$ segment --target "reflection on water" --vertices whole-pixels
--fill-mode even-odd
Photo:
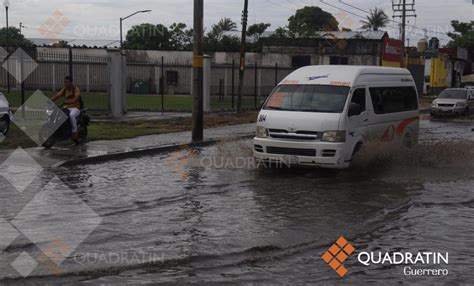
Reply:
[[[104,283],[201,282],[242,282],[294,284],[323,282],[333,284],[341,281],[319,257],[341,234],[349,239],[356,249],[392,251],[441,251],[450,253],[449,277],[442,281],[437,278],[405,278],[402,267],[365,267],[350,259],[345,263],[350,272],[343,283],[420,283],[428,285],[439,282],[456,284],[473,280],[472,266],[473,248],[469,243],[474,235],[474,197],[472,190],[474,185],[472,141],[466,140],[455,143],[424,141],[412,150],[399,149],[386,156],[391,146],[371,146],[362,150],[351,169],[343,171],[283,168],[279,169],[256,168],[250,164],[238,167],[202,166],[203,158],[222,158],[235,163],[238,158],[251,158],[250,141],[228,142],[196,151],[186,150],[154,157],[60,170],[54,173],[102,218],[102,223],[61,266],[66,270],[61,278],[50,276],[47,268],[38,267],[33,276],[25,281],[46,283],[51,281]],[[9,261],[25,251],[33,256],[40,251],[24,237],[19,237],[6,251],[0,261],[0,277],[19,277],[9,266]],[[12,192],[6,190],[0,198],[3,205],[10,204],[5,214],[12,218],[25,202]],[[46,171],[36,184],[40,186],[51,174]]]

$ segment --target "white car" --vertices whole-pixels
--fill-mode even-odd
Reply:
[[[373,141],[385,141],[410,146],[418,142],[419,118],[418,95],[412,75],[407,69],[363,66],[308,66],[293,72],[278,85],[263,106],[258,118],[256,133],[254,140],[254,157],[259,161],[289,165],[298,165],[340,169],[349,167],[355,154],[363,144]]]
[[[431,116],[452,115],[469,115],[470,111],[474,110],[474,90],[463,88],[449,88],[451,89],[446,89],[440,93],[438,97],[433,101],[431,111]]]
[[[10,107],[8,102],[6,98],[3,93],[0,92],[0,134],[6,135],[8,132],[10,127],[11,117]]]

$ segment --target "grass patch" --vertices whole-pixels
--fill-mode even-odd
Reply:
[[[162,97],[159,95],[143,95],[129,94],[127,97],[127,108],[130,110],[157,111],[162,111]],[[164,96],[164,109],[167,111],[171,111],[188,112],[192,111],[193,99],[191,95],[183,96],[168,96]],[[91,110],[109,110],[109,95],[106,93],[92,93],[82,92],[81,95],[87,108]],[[211,109],[216,111],[223,110],[232,110],[232,98],[228,96],[224,100],[220,101],[218,97],[213,96],[211,99]],[[11,106],[15,108],[21,106],[21,93],[15,90],[8,94],[4,91],[5,94]],[[244,97],[242,104],[243,108],[248,109],[255,109],[255,101],[253,97]],[[33,91],[25,91],[25,101],[35,92]],[[48,97],[50,98],[55,94],[51,91],[41,91]],[[237,96],[236,95],[234,104],[235,108],[237,104]]]
[[[0,143],[0,149],[15,149],[19,147],[26,148],[28,148],[37,147],[36,143],[33,141],[23,132],[17,126],[13,124],[11,124],[10,129],[4,141]]]
[[[179,118],[163,120],[146,120],[121,122],[93,122],[89,127],[89,137],[91,141],[102,140],[106,140],[127,139],[141,136],[190,131],[192,130],[192,118],[189,117],[185,118]],[[240,114],[228,113],[221,115],[215,114],[205,115],[205,128],[221,127],[233,125],[252,123],[256,123],[257,112],[246,112]]]

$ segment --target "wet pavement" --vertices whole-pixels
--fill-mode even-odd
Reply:
[[[115,154],[134,152],[136,151],[175,145],[188,144],[191,142],[191,132],[180,132],[176,133],[143,136],[131,139],[100,141],[96,141],[90,142],[83,146],[77,146],[69,144],[65,145],[58,145],[51,149],[37,148],[31,148],[26,151],[44,167],[50,167],[61,162],[86,158],[106,156],[112,156]],[[247,136],[253,134],[255,130],[255,124],[238,125],[205,129],[204,133],[205,139],[209,141],[227,139],[227,138]],[[13,150],[0,150],[0,163],[10,155]]]
[[[84,221],[71,219],[69,212],[77,213],[71,205],[61,206],[59,221],[45,220],[47,209],[38,207],[24,211],[25,206],[41,191],[51,190],[39,200],[43,202],[61,195],[52,190],[66,188],[71,196],[76,196],[90,208],[82,220],[90,222],[100,216],[100,222],[78,247],[66,255],[65,260],[57,267],[42,257],[41,245],[47,241],[33,243],[24,235],[19,235],[0,257],[0,284],[17,283],[69,283],[98,284],[125,283],[129,285],[155,283],[220,283],[229,282],[266,284],[340,284],[349,285],[374,283],[393,284],[414,283],[423,285],[444,284],[468,284],[473,281],[474,245],[472,241],[474,234],[474,135],[472,123],[432,122],[423,120],[420,145],[411,150],[398,150],[387,156],[387,146],[376,145],[365,148],[357,157],[352,168],[342,171],[331,171],[293,168],[269,169],[257,167],[251,157],[251,144],[249,140],[227,141],[211,147],[188,149],[156,156],[94,165],[43,171],[28,189],[20,194],[6,183],[0,194],[1,217],[10,222],[20,213],[25,213],[18,221],[23,223],[33,216],[39,217],[37,231],[57,225],[71,224],[71,228]],[[403,266],[362,266],[354,257],[347,260],[348,275],[341,280],[320,257],[341,234],[345,236],[358,251],[430,251],[449,252],[449,275],[444,277],[411,277],[403,275]],[[27,278],[23,278],[11,265],[23,252],[40,262]],[[47,184],[54,176],[61,180]]]

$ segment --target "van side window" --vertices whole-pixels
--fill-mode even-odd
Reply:
[[[354,103],[359,104],[361,107],[362,112],[366,111],[366,89],[364,88],[359,88],[354,91],[353,94],[351,102]]]
[[[416,91],[414,87],[380,87],[376,88],[370,88],[370,92],[374,110],[375,114],[385,114],[402,112],[416,110],[418,109],[418,99]]]

